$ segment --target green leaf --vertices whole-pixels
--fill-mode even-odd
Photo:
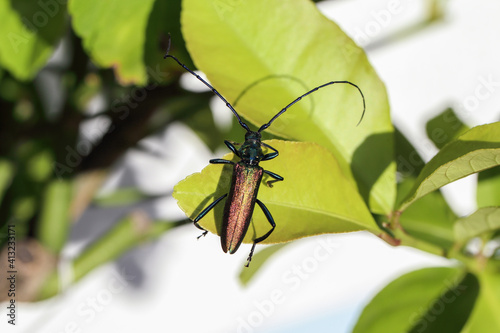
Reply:
[[[415,238],[437,246],[443,249],[448,249],[454,244],[453,229],[453,225],[457,217],[453,212],[442,195],[441,191],[435,191],[417,201],[409,207],[400,215],[399,220],[405,231]],[[396,139],[396,155],[397,169],[399,174],[402,179],[398,184],[397,202],[403,199],[410,190],[415,182],[416,178],[421,171],[425,163],[412,145],[400,131],[396,129],[395,137]],[[418,244],[411,244],[412,247]]]
[[[451,108],[445,109],[445,111],[434,118],[428,121],[426,127],[426,131],[428,136],[439,149],[445,146],[446,144],[455,139],[465,132],[471,128],[462,123]]]
[[[461,280],[457,280],[456,284],[452,285],[431,304],[426,313],[422,315],[410,332],[411,333],[429,332],[440,333],[449,333],[460,332],[467,321],[474,307],[480,288],[479,282],[476,276],[470,273],[466,273]]]
[[[172,33],[172,37],[176,42],[174,47],[177,52],[177,45],[183,45],[179,30],[180,0],[148,0],[144,1],[130,0],[121,1],[117,0],[100,1],[96,0],[72,0],[69,5],[69,10],[72,15],[72,24],[77,34],[82,37],[84,46],[94,62],[101,67],[113,67],[116,75],[121,84],[132,84],[145,85],[148,81],[148,77],[156,83],[162,83],[166,78],[166,68],[169,64],[162,59],[166,49],[166,38],[168,32]],[[185,53],[181,46],[179,53]]]
[[[447,250],[451,249],[455,241],[453,227],[457,217],[451,209],[440,191],[435,191],[426,196],[419,199],[406,209],[401,215],[399,221],[403,228],[407,232],[412,236],[438,246],[443,249]],[[407,184],[411,186],[411,181]]]
[[[401,132],[396,127],[395,132],[395,151],[397,167],[397,171],[402,177],[415,179],[421,171],[425,163],[419,154],[413,146]],[[398,199],[401,193],[398,189]]]
[[[149,199],[153,197],[144,193],[139,189],[135,187],[130,187],[126,188],[120,188],[110,193],[99,195],[95,197],[93,203],[99,206],[117,206],[128,205],[133,204],[139,201]]]
[[[74,270],[75,281],[78,280],[93,269],[108,261],[115,260],[132,248],[142,243],[158,237],[173,226],[172,224],[164,221],[150,221],[139,213],[134,213],[121,220],[99,239],[87,249],[75,260],[74,266]]]
[[[122,83],[146,82],[146,70],[143,62],[147,23],[155,0],[138,1],[130,0],[126,1],[112,0],[107,1],[89,0],[72,0],[69,5],[69,10],[73,18],[72,23],[75,30],[82,38],[85,49],[91,54],[92,58],[100,67],[114,67],[118,77]]]
[[[453,333],[459,332],[465,323],[472,309],[479,290],[479,285],[476,277],[470,273],[464,274],[463,270],[458,268],[438,267],[434,268],[426,268],[408,273],[391,282],[370,301],[363,311],[352,333],[420,332]]]
[[[53,53],[54,47],[61,37],[66,29],[66,6],[59,1],[54,1],[4,0],[0,0],[0,39],[0,65],[5,68],[14,76],[20,80],[28,80],[32,79]]]
[[[500,332],[500,275],[497,273],[483,272],[477,277],[479,277],[481,288],[479,296],[476,305],[469,321],[463,333],[495,333]]]
[[[478,207],[500,206],[500,167],[495,167],[479,173],[478,177],[477,194],[477,203]]]
[[[9,186],[12,180],[13,175],[14,173],[14,169],[12,163],[6,159],[0,159],[0,204],[1,202],[4,194],[6,190]]]
[[[266,186],[265,181],[269,180],[265,176],[259,190],[258,197],[267,207],[276,221],[275,231],[262,244],[285,242],[308,236],[325,233],[333,233],[365,230],[378,231],[377,226],[352,181],[343,173],[334,157],[327,150],[316,144],[272,140],[265,142],[278,150],[281,154],[276,158],[262,163],[263,167],[284,177],[284,182],[275,182],[273,188]],[[182,210],[192,219],[214,200],[229,191],[231,176],[231,165],[209,165],[200,172],[189,176],[174,187],[174,196]],[[254,212],[253,221],[244,240],[248,244],[271,229],[269,223],[257,205]],[[200,221],[200,225],[211,232],[220,235],[224,203],[220,203]],[[228,159],[235,158],[230,153],[223,158]]]
[[[37,232],[37,237],[40,243],[57,254],[61,251],[67,239],[71,220],[69,212],[73,194],[73,187],[71,182],[64,180],[55,180],[48,184],[43,196],[43,200],[40,219]]]
[[[362,98],[355,88],[346,84],[337,84],[318,90],[303,101],[292,106],[288,112],[277,119],[266,131],[278,136],[295,140],[319,143],[332,152],[347,175],[353,174],[362,195],[372,211],[386,214],[392,210],[395,197],[395,165],[393,161],[393,130],[389,115],[389,107],[385,87],[369,63],[363,51],[334,23],[323,16],[312,2],[305,0],[208,1],[204,0],[185,0],[183,4],[182,27],[189,51],[198,68],[204,72],[216,88],[231,102],[243,91],[253,84],[260,81],[239,100],[238,110],[245,119],[258,126],[267,122],[281,109],[306,91],[302,83],[309,89],[334,80],[348,80],[358,85],[365,96],[367,105],[365,117],[357,128],[362,112]]]
[[[22,232],[26,232],[28,229],[28,222],[36,213],[37,206],[37,202],[35,196],[21,196],[14,199],[12,205],[12,217],[18,221],[17,224],[20,224]]]
[[[498,165],[500,164],[500,122],[474,127],[473,128],[445,146],[433,159],[426,164],[399,210],[404,210],[416,200],[429,193],[447,184],[464,177]]]
[[[485,207],[478,210],[472,214],[466,217],[458,219],[455,223],[454,228],[455,238],[459,241],[463,242],[469,239],[480,235],[486,232],[492,232],[500,229],[500,207]]]
[[[31,156],[26,166],[26,170],[27,174],[33,181],[38,182],[44,182],[52,176],[54,160],[53,154],[52,150],[48,147],[43,147],[42,149]]]
[[[271,257],[285,246],[290,243],[282,243],[268,246],[261,250],[257,252],[253,255],[251,265],[242,268],[239,275],[239,279],[242,285],[246,286],[253,279],[256,274],[268,260]]]

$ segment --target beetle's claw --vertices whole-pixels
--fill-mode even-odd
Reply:
[[[208,231],[204,231],[201,235],[196,238],[199,239],[202,237],[207,236],[205,235],[209,232]]]
[[[252,257],[252,255],[251,253],[247,259],[247,264],[246,262],[245,267],[249,267],[250,262]]]
[[[256,243],[254,242],[252,246],[251,250],[247,259],[247,263],[246,263],[245,267],[249,267],[250,262],[253,256],[254,251]]]

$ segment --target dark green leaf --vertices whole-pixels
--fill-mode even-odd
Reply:
[[[1,202],[4,194],[6,190],[10,184],[13,176],[13,168],[12,163],[5,159],[0,159],[0,204]]]
[[[427,135],[439,149],[451,141],[457,138],[471,128],[462,123],[451,108],[445,109],[445,111],[434,118],[428,121],[426,127]]]
[[[426,313],[422,315],[409,332],[414,333],[428,332],[429,333],[451,333],[460,332],[467,321],[473,309],[479,293],[480,286],[477,277],[471,273],[467,273],[455,284],[449,285],[447,290],[442,294],[431,304]]]
[[[496,333],[500,332],[500,275],[496,272],[483,272],[477,277],[479,277],[481,288],[477,302],[470,319],[466,326],[465,330],[461,333]]]
[[[363,311],[352,333],[375,333],[398,332],[455,333],[460,332],[472,309],[479,290],[478,280],[471,274],[465,273],[460,268],[437,267],[433,268],[426,268],[408,273],[396,279],[390,283],[373,298]]]
[[[406,178],[411,177],[416,178],[421,171],[425,163],[419,154],[413,146],[401,132],[396,127],[395,132],[395,151],[397,167],[397,171],[401,176]],[[398,197],[402,193],[398,190]]]

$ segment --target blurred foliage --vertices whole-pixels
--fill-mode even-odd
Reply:
[[[9,231],[15,230],[16,251],[37,258],[31,250],[36,248],[57,260],[68,239],[72,226],[91,203],[106,207],[117,205],[122,206],[156,198],[136,189],[119,189],[107,197],[95,196],[108,171],[124,153],[142,139],[165,129],[173,122],[182,121],[199,129],[214,150],[224,134],[208,135],[215,130],[208,116],[210,93],[193,94],[181,88],[178,81],[183,72],[163,58],[168,32],[177,40],[172,51],[192,67],[180,30],[180,1],[151,1],[147,4],[125,5],[121,2],[72,1],[68,8],[55,1],[42,2],[1,0],[0,17],[3,23],[0,29],[0,39],[4,45],[0,50],[0,194],[0,247],[6,249]],[[151,231],[138,232],[137,228],[125,227],[131,218],[127,218],[93,241],[75,260],[75,281],[102,263],[115,259],[141,242],[153,239],[177,224],[166,221],[149,222]],[[19,269],[20,279],[35,280],[38,291],[20,287],[20,299],[31,301],[58,293],[56,265],[46,264],[47,274],[28,276],[28,269]],[[98,117],[104,121],[102,128],[93,128],[97,136],[89,140],[81,127]],[[20,256],[16,263],[24,267]],[[3,265],[8,260],[2,256]]]
[[[426,164],[408,139],[391,125],[386,90],[364,53],[335,24],[321,15],[312,1],[183,0],[176,0],[122,1],[72,0],[67,7],[56,1],[43,2],[0,0],[0,125],[0,270],[7,271],[10,236],[15,229],[16,264],[23,283],[19,300],[34,301],[58,295],[61,285],[76,282],[101,264],[115,260],[134,247],[158,237],[183,221],[159,221],[134,209],[134,203],[159,197],[130,186],[102,196],[96,194],[112,166],[142,139],[167,129],[175,121],[189,126],[213,152],[221,147],[223,139],[242,141],[242,130],[237,124],[225,130],[216,126],[210,111],[211,92],[193,93],[182,88],[178,80],[185,71],[173,61],[163,61],[169,34],[173,37],[171,53],[192,69],[200,68],[227,99],[238,102],[238,109],[251,127],[263,124],[288,103],[307,90],[331,80],[351,80],[360,86],[366,99],[366,117],[356,128],[361,112],[360,95],[348,85],[334,85],[328,93],[316,92],[274,123],[263,137],[280,150],[279,158],[265,163],[275,172],[286,175],[286,181],[271,189],[262,185],[260,196],[275,215],[278,226],[268,241],[279,243],[256,254],[252,267],[239,276],[245,285],[291,240],[320,233],[367,230],[392,245],[404,245],[453,259],[456,267],[436,267],[407,273],[387,285],[364,309],[354,332],[384,332],[393,330],[409,332],[499,332],[500,293],[498,243],[499,234],[500,122],[468,129],[450,108],[429,121],[425,130],[440,152]],[[73,226],[90,204],[103,208],[119,206],[130,208],[68,264],[72,274],[67,282],[56,268]],[[212,165],[177,185],[175,197],[190,218],[204,208],[214,195],[227,191],[230,169]],[[479,172],[477,196],[478,210],[469,216],[456,216],[440,192],[441,187],[463,177]],[[443,1],[428,1],[428,23],[444,17]],[[96,118],[105,120],[96,137],[89,141],[81,129]],[[200,223],[216,234],[220,225],[220,208]],[[256,212],[255,229],[258,234],[265,229],[265,219]],[[6,297],[4,280],[0,285],[1,301]],[[481,246],[474,250],[469,244],[478,240]],[[445,308],[436,315],[436,307],[445,304]],[[245,240],[251,242],[254,232]]]

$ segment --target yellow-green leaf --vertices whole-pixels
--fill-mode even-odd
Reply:
[[[303,101],[298,103],[274,122],[268,130],[272,134],[300,141],[316,142],[322,145],[334,154],[346,174],[353,174],[362,195],[372,211],[382,213],[389,213],[393,207],[395,196],[395,166],[393,162],[393,129],[389,116],[389,107],[385,87],[369,63],[364,52],[333,22],[322,15],[310,0],[277,0],[229,1],[185,0],[183,4],[182,27],[189,51],[198,68],[205,72],[211,82],[230,102],[235,100],[240,93],[257,82],[238,102],[238,111],[253,124],[259,126],[267,122],[281,109],[306,91],[304,85],[309,89],[334,80],[348,80],[358,85],[366,97],[366,116],[357,128],[362,112],[362,98],[355,88],[346,84],[336,84],[317,91]]]
[[[281,182],[276,182],[272,188],[266,186],[266,175],[259,189],[258,197],[269,209],[276,223],[276,229],[264,243],[273,243],[284,242],[316,234],[345,232],[363,230],[379,230],[352,180],[343,173],[338,163],[331,153],[317,144],[273,140],[265,142],[278,150],[280,154],[277,158],[260,163],[263,168],[283,176],[285,180]],[[192,219],[217,198],[229,191],[231,176],[231,165],[222,166],[218,164],[208,166],[199,173],[194,174],[177,184],[174,190],[174,196],[182,210]],[[253,221],[244,240],[247,244],[270,230],[270,225],[261,210],[256,206],[253,217]],[[220,234],[225,199],[200,221],[200,225],[213,233]],[[229,154],[224,157],[230,160],[233,155]]]
[[[498,166],[479,173],[478,177],[477,194],[477,203],[478,207],[500,206],[500,166]]]
[[[500,207],[485,207],[480,209],[468,216],[457,220],[454,225],[454,230],[455,238],[459,241],[465,241],[469,239],[480,235],[485,232],[492,232],[500,229]]]
[[[421,197],[447,184],[464,177],[496,166],[500,164],[500,122],[478,126],[473,128],[445,146],[434,157],[422,170],[413,187],[402,204],[399,209],[404,210],[416,200]]]
[[[67,239],[71,220],[69,214],[73,188],[72,183],[66,180],[54,180],[48,184],[44,192],[43,201],[40,219],[37,231],[37,235],[40,243],[57,254],[61,251]]]

